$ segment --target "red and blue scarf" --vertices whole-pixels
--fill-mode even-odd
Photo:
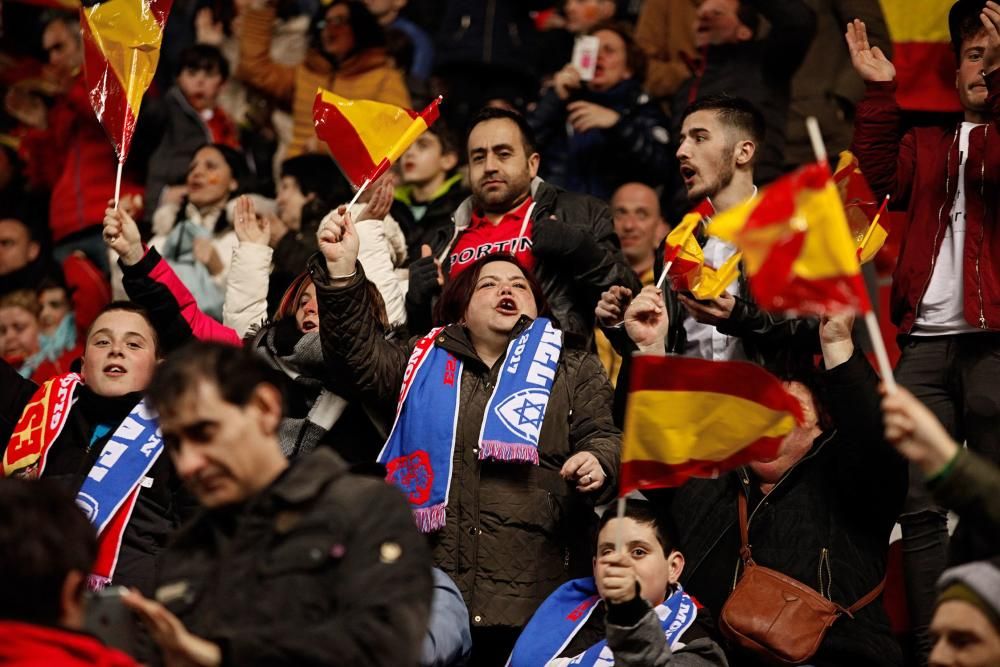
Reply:
[[[444,527],[453,465],[458,418],[460,411],[462,361],[434,343],[444,329],[438,327],[417,342],[407,364],[398,402],[396,419],[388,439],[377,460],[387,467],[387,480],[402,489],[413,507],[419,529],[427,534]],[[494,391],[487,404],[478,442],[480,460],[489,460],[538,464],[539,437],[562,348],[562,334],[547,318],[537,318],[523,333],[510,343]]]

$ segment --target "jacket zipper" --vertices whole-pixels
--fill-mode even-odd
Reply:
[[[496,0],[489,0],[486,7],[485,26],[483,48],[483,61],[487,63],[491,62],[490,55],[492,51],[493,34],[492,34],[495,17],[495,6]]]
[[[915,308],[914,323],[919,316],[919,310],[935,268],[937,255],[940,250],[939,239],[941,232],[941,219],[944,207],[947,202],[947,196],[950,192],[950,168],[952,151],[959,139],[961,128],[960,126],[956,131],[952,146],[949,150],[946,168],[946,200],[941,204],[937,218],[937,226],[934,239],[934,245],[937,245],[937,251],[932,252],[931,259],[931,266]],[[910,328],[906,333],[912,332],[913,324],[911,324]]]
[[[748,517],[747,522],[747,542],[750,547],[749,533],[752,521],[758,509],[764,505],[768,499],[791,474],[796,469],[806,461],[815,456],[823,446],[827,442],[835,435],[836,431],[833,431],[824,441],[817,446],[807,455],[789,469],[770,490],[764,496]],[[750,482],[749,477],[746,472],[745,468],[740,468],[740,477],[744,488],[740,491],[749,495],[748,489]],[[742,563],[741,557],[737,557],[736,575],[734,578],[733,589],[735,587],[738,576],[739,568]]]
[[[985,227],[987,218],[986,201],[984,195],[985,167],[986,146],[989,124],[984,127],[983,152],[983,159],[981,165],[980,198],[983,203],[983,218],[980,225],[979,251],[976,260],[977,289],[979,304],[979,327],[986,330],[986,325],[984,309],[984,304],[982,292],[982,281],[980,269],[980,262],[983,250],[983,246],[985,238]]]

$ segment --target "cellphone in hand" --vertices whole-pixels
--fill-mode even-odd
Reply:
[[[596,70],[598,52],[600,47],[599,38],[590,34],[589,36],[578,36],[575,40],[571,63],[579,71],[581,81],[592,81]]]
[[[92,594],[87,601],[84,629],[97,637],[107,645],[134,656],[138,645],[138,633],[137,620],[134,614],[124,603],[122,598],[128,591],[125,587],[112,586]]]

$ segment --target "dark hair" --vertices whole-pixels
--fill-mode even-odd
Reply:
[[[683,112],[682,121],[690,115],[699,111],[714,111],[723,123],[736,129],[753,140],[759,149],[762,145],[766,134],[766,127],[763,115],[757,107],[744,98],[725,95],[713,95],[698,100],[688,106]]]
[[[752,36],[756,37],[758,31],[760,26],[760,15],[756,8],[749,3],[740,1],[738,4],[737,15],[738,20],[744,25],[750,29]]]
[[[162,358],[163,351],[160,344],[159,333],[154,325],[146,308],[132,301],[118,300],[109,303],[99,310],[93,321],[87,329],[83,340],[84,346],[89,338],[97,319],[105,313],[116,311],[122,311],[134,313],[142,317],[147,323],[152,331],[154,348],[154,353],[157,359]]]
[[[954,53],[957,61],[961,63],[961,56],[962,46],[965,41],[975,37],[986,30],[979,17],[985,5],[985,0],[959,0],[950,8],[948,20],[950,36]]]
[[[186,48],[179,54],[177,72],[178,77],[185,70],[204,71],[208,73],[218,72],[224,81],[229,78],[230,71],[228,62],[219,48],[208,44],[195,44]]]
[[[481,109],[473,118],[469,127],[469,132],[466,138],[466,146],[468,146],[468,139],[475,127],[484,122],[500,119],[506,119],[514,123],[520,131],[526,155],[537,152],[537,142],[532,129],[523,115],[511,110],[492,106],[488,106]]]
[[[230,169],[233,177],[237,182],[238,185],[237,190],[230,194],[230,198],[234,197],[242,191],[251,176],[251,172],[245,155],[239,150],[225,144],[213,143],[207,143],[200,146],[191,153],[191,160],[193,160],[195,155],[203,149],[210,147],[216,150],[220,153]]]
[[[668,514],[660,511],[649,501],[641,499],[629,498],[626,502],[624,518],[629,518],[643,525],[651,525],[654,529],[656,537],[666,556],[676,549],[674,537],[676,533],[673,524]],[[597,530],[598,535],[611,520],[617,518],[617,504],[612,504],[602,513]]]
[[[83,575],[79,595],[83,594],[87,576],[91,571],[97,552],[97,540],[94,528],[75,503],[73,495],[61,485],[50,480],[0,479],[0,513],[4,518],[0,523],[0,569],[4,574],[4,590],[0,598],[0,618],[53,626],[58,624],[61,614],[61,594],[67,575],[75,571]]]
[[[462,162],[462,152],[458,143],[458,138],[448,125],[442,119],[438,119],[435,123],[428,128],[427,132],[435,136],[441,144],[441,150],[442,154],[453,153],[458,157],[459,164]]]
[[[313,194],[326,201],[339,201],[338,197],[349,187],[332,158],[325,154],[310,153],[288,158],[282,162],[280,170],[280,177],[289,177],[294,178],[303,195]],[[347,190],[349,199],[351,193]]]
[[[632,72],[631,78],[641,84],[645,81],[648,59],[646,53],[635,41],[632,28],[629,24],[622,21],[609,20],[598,24],[589,31],[590,36],[600,31],[609,31],[618,35],[624,41],[627,68]]]
[[[348,57],[371,48],[384,48],[387,42],[385,32],[375,16],[368,10],[364,3],[358,0],[333,0],[329,2],[321,2],[313,17],[311,25],[311,32],[314,47],[322,52],[321,40],[320,36],[325,23],[326,14],[334,6],[343,4],[347,6],[349,14],[348,20],[354,39],[354,46]]]
[[[281,373],[268,365],[260,355],[244,347],[205,341],[193,341],[171,353],[163,363],[158,366],[146,391],[147,398],[154,410],[161,412],[169,406],[173,405],[200,380],[208,381],[216,387],[223,400],[241,408],[248,404],[256,388],[262,384],[269,384],[280,390],[285,384]]]
[[[524,267],[515,256],[505,253],[494,253],[478,259],[455,276],[451,277],[446,284],[435,308],[435,321],[437,325],[443,325],[461,322],[464,318],[483,267],[494,262],[507,262],[515,265],[522,271],[534,297],[537,312],[539,317],[551,317],[551,310],[540,284],[532,271]]]

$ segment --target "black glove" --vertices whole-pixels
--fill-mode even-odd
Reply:
[[[603,251],[585,229],[559,221],[554,215],[549,218],[536,222],[532,232],[532,252],[539,257],[563,258],[586,265],[598,264],[603,258]]]
[[[442,290],[438,282],[438,269],[433,257],[423,257],[411,262],[409,269],[409,285],[406,297],[407,302],[416,305],[429,305],[435,296]]]

